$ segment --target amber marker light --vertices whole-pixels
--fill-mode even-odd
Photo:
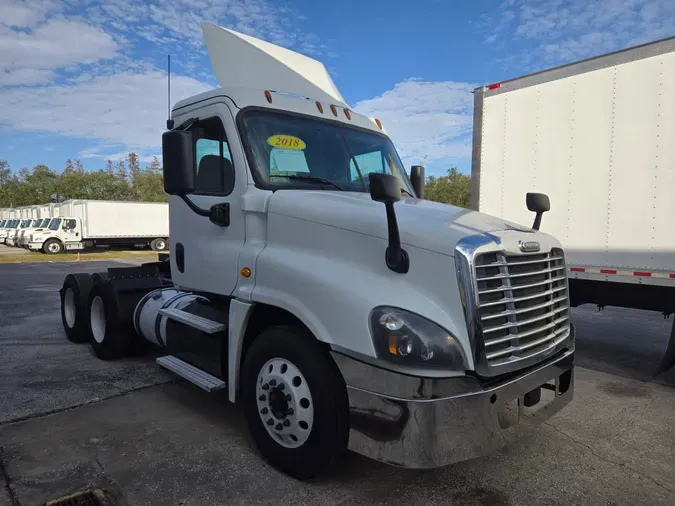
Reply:
[[[240,272],[243,277],[247,278],[251,276],[251,269],[247,267],[243,267]]]

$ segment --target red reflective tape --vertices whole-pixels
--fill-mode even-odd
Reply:
[[[575,267],[571,267],[570,270],[572,272],[585,272],[585,268]]]
[[[675,274],[671,274],[668,276],[672,279],[675,279]]]
[[[488,86],[488,90],[500,89],[499,88],[501,87],[501,83],[495,83]]]
[[[601,274],[617,274],[617,272],[616,270],[602,269],[600,271]]]
[[[642,272],[634,271],[633,274],[635,276],[640,276],[649,277],[651,276],[651,272]]]

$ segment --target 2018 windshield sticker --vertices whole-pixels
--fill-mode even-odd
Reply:
[[[296,137],[288,135],[273,135],[268,138],[267,141],[268,144],[278,149],[295,150],[303,150],[307,147],[304,141]]]

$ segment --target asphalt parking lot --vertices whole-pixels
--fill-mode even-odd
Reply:
[[[590,306],[573,310],[578,332],[576,399],[533,435],[495,455],[427,472],[396,469],[350,453],[338,467],[310,483],[299,482],[278,473],[262,461],[247,433],[239,407],[229,405],[223,395],[210,395],[171,376],[156,366],[152,355],[111,362],[96,360],[87,345],[76,345],[66,341],[60,322],[58,289],[66,272],[98,272],[115,262],[49,263],[0,264],[0,506],[35,505],[83,488],[106,488],[118,504],[136,505],[299,504],[550,505],[555,504],[640,505],[675,504],[675,380],[672,373],[654,379],[653,374],[666,344],[671,323],[652,313],[607,308],[602,314]]]

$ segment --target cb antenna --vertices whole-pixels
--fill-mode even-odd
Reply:
[[[168,68],[167,72],[168,82],[167,105],[168,113],[168,117],[166,125],[168,130],[173,129],[174,125],[174,121],[171,117],[171,56],[169,53],[168,58]]]

